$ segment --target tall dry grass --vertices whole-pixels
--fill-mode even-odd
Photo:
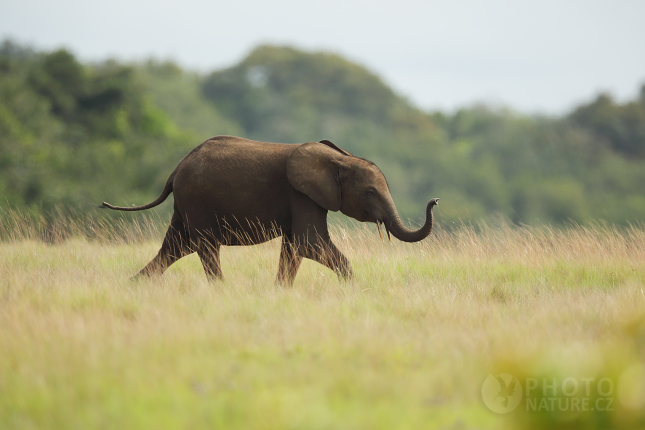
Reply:
[[[645,423],[640,401],[645,405],[645,373],[640,365],[645,357],[644,293],[645,277],[645,231],[642,227],[574,226],[565,229],[471,226],[436,231],[423,243],[381,242],[373,225],[333,226],[332,237],[354,266],[355,278],[345,283],[319,264],[305,260],[291,289],[274,285],[280,241],[247,247],[228,247],[221,252],[225,282],[209,284],[195,255],[180,260],[161,277],[132,283],[129,279],[157,252],[165,226],[156,218],[71,221],[64,218],[39,224],[20,215],[4,213],[0,231],[0,427],[7,428],[475,428],[641,428]],[[615,383],[613,411],[527,411],[524,406],[506,415],[493,414],[482,402],[481,387],[487,375],[509,373],[520,379],[610,378]]]

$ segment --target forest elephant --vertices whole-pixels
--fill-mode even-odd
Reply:
[[[190,152],[171,174],[160,196],[149,204],[133,207],[117,207],[104,202],[100,207],[123,211],[139,211],[157,206],[174,192],[174,213],[160,250],[153,260],[139,272],[137,276],[161,275],[172,263],[187,255],[197,251],[208,277],[222,278],[219,256],[220,245],[248,245],[261,243],[282,235],[277,282],[288,285],[292,284],[303,257],[316,261],[335,271],[340,277],[351,278],[352,271],[348,260],[332,242],[328,230],[327,211],[338,211],[359,221],[376,223],[382,238],[381,226],[401,241],[416,242],[426,238],[433,229],[433,209],[439,199],[428,202],[424,226],[415,231],[407,229],[402,223],[389,191],[385,177],[376,165],[369,161],[355,156],[326,140],[301,144],[264,143],[231,136],[218,136],[205,141]]]

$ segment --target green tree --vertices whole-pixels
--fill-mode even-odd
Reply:
[[[629,157],[634,156],[645,158],[645,84],[641,88],[639,98],[623,105],[617,104],[609,94],[601,94],[591,103],[578,107],[570,116],[570,120],[593,133],[603,140],[615,151]]]
[[[426,202],[432,197],[442,197],[442,204],[436,212],[438,225],[496,219],[501,216],[519,224],[586,222],[600,218],[614,223],[641,222],[645,215],[645,85],[635,99],[621,104],[604,94],[561,118],[522,115],[509,109],[474,106],[451,113],[422,111],[395,93],[374,73],[337,55],[323,52],[307,52],[288,47],[260,46],[237,65],[202,76],[168,62],[82,64],[68,51],[39,52],[7,41],[0,46],[0,204],[39,212],[58,207],[88,207],[88,203],[109,200],[119,204],[143,203],[156,197],[179,160],[201,141],[218,134],[232,134],[265,141],[298,142],[329,139],[358,156],[373,160],[387,176],[390,190],[403,216],[423,220]]]

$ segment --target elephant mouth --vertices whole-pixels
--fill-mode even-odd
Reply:
[[[391,242],[391,235],[390,231],[385,223],[380,220],[377,219],[376,221],[377,227],[378,232],[380,237],[382,241],[384,241],[384,237],[381,230],[381,225],[382,223],[387,233],[389,241]]]

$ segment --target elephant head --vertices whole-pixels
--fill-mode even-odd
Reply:
[[[392,198],[384,175],[375,164],[367,160],[353,156],[328,141],[305,143],[294,150],[287,161],[287,177],[294,189],[305,194],[322,207],[331,211],[338,211],[361,222],[375,222],[379,230],[382,223],[388,232],[404,242],[417,242],[427,237],[433,229],[433,207],[437,204],[439,199],[432,199],[427,206],[425,225],[416,231],[406,228],[402,223]]]

